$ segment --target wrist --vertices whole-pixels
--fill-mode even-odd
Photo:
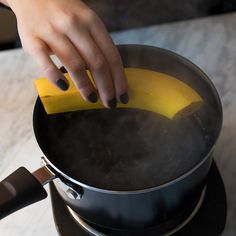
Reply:
[[[9,7],[8,0],[0,0],[0,4],[1,3],[6,6]]]
[[[13,7],[15,0],[4,0],[0,0],[0,2],[1,2],[8,7],[12,9],[13,9]],[[18,0],[16,0],[16,1],[20,1]]]
[[[0,0],[0,3],[4,4],[6,7],[6,8],[10,9],[16,14],[15,10],[17,9],[17,3],[22,2],[22,0]]]

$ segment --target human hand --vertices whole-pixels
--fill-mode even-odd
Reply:
[[[54,84],[63,90],[68,90],[68,83],[66,79],[50,58],[50,54],[55,54],[67,69],[75,85],[84,99],[91,102],[97,102],[97,89],[100,97],[104,105],[109,108],[115,108],[117,99],[124,103],[128,103],[128,87],[121,59],[118,51],[99,17],[80,0],[19,0],[7,0],[9,5],[16,15],[19,34],[21,39],[24,50],[34,57],[44,75]],[[89,68],[95,83],[95,87],[86,74],[85,68]]]

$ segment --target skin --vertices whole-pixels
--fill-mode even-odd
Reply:
[[[88,101],[89,95],[94,91],[99,95],[105,107],[111,107],[110,103],[114,98],[123,100],[119,97],[128,91],[127,81],[119,53],[100,18],[80,0],[0,0],[4,4],[8,5],[12,9],[16,16],[18,29],[23,48],[28,53],[35,59],[45,77],[58,87],[58,81],[61,79],[67,82],[65,77],[51,60],[50,55],[56,55],[63,64],[69,73],[75,85],[84,99]],[[87,68],[91,71],[95,85],[90,81],[84,69]]]

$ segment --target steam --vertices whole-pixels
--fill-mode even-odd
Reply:
[[[93,110],[83,111],[47,116],[48,131],[45,138],[48,144],[48,148],[52,162],[72,177],[89,185],[105,189],[118,190],[134,190],[152,187],[165,183],[174,179],[189,170],[203,158],[209,143],[211,139],[204,139],[205,135],[205,131],[195,122],[196,118],[192,116],[177,120],[171,121],[155,113],[134,109],[118,109],[114,110],[103,109],[99,110]]]

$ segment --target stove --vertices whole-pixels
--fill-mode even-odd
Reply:
[[[65,204],[58,193],[53,183],[50,183],[50,189],[53,213],[56,227],[59,235],[62,236],[86,236],[90,235],[95,236],[148,236],[166,235],[181,236],[189,235],[194,236],[204,235],[211,236],[217,236],[221,234],[224,228],[226,220],[226,209],[227,209],[225,188],[220,173],[215,163],[213,161],[209,174],[207,183],[197,203],[182,216],[175,220],[178,224],[173,229],[163,232],[163,227],[160,228],[160,225],[150,228],[128,231],[121,231],[105,229],[91,224],[83,219]],[[171,222],[166,222],[167,227]]]

